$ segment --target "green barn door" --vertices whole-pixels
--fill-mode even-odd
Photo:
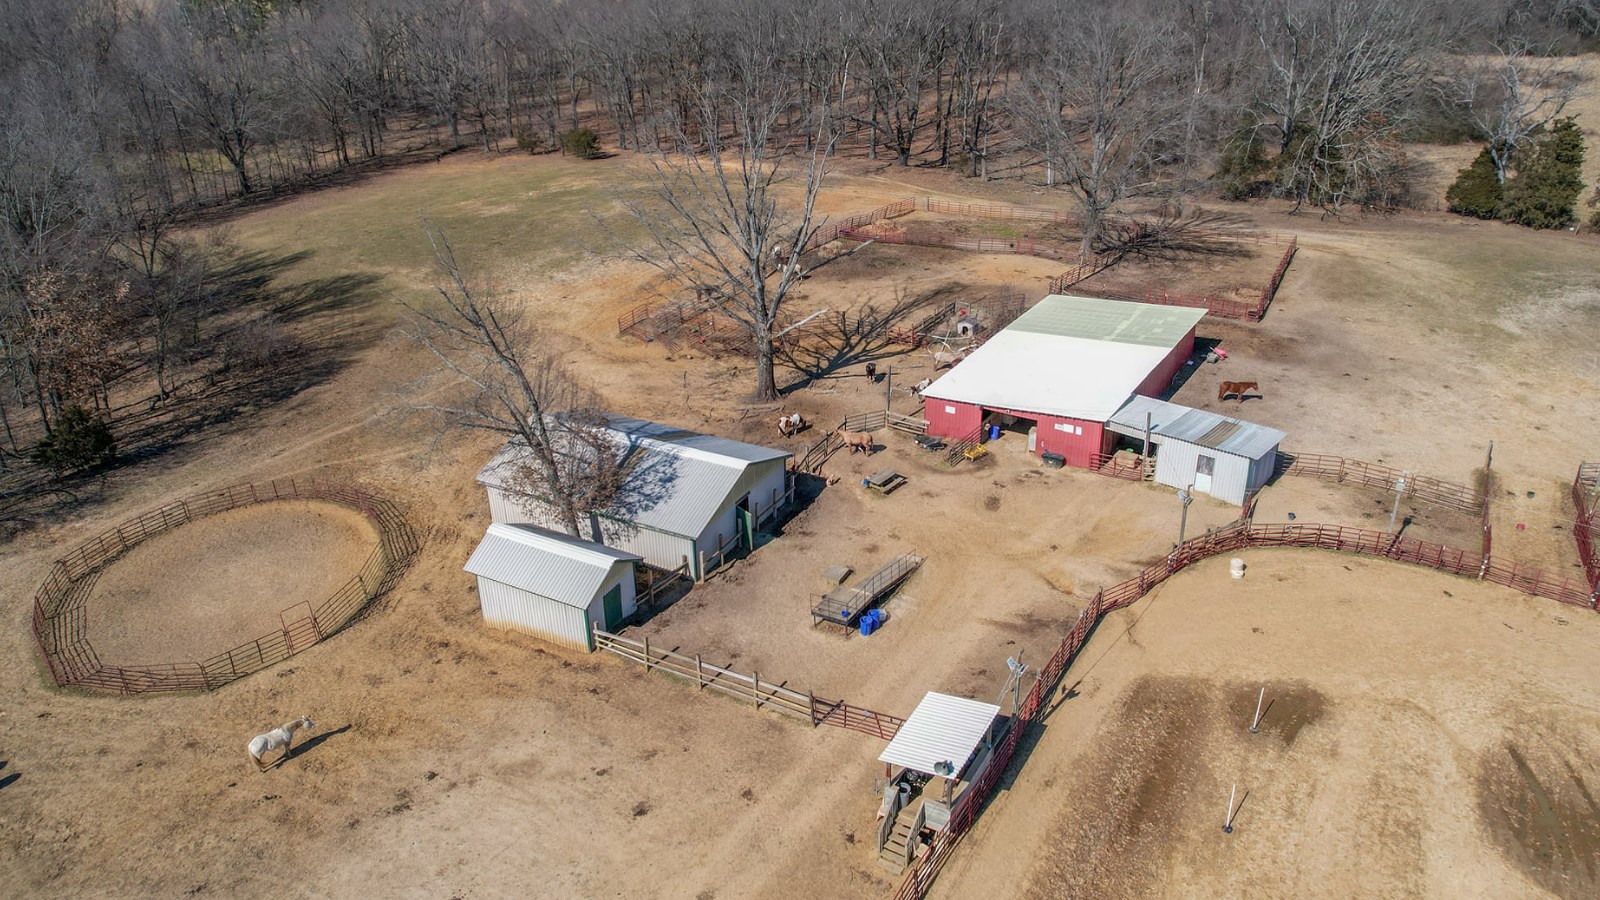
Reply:
[[[745,550],[754,550],[755,521],[750,511],[741,506],[736,509],[738,535],[741,548]]]
[[[621,584],[613,586],[604,596],[603,603],[605,622],[605,631],[614,632],[620,624],[623,617],[621,594]]]

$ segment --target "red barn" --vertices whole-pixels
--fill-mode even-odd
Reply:
[[[1043,299],[922,392],[929,435],[959,439],[973,434],[984,422],[1005,420],[1036,429],[1035,452],[1060,454],[1071,466],[1092,467],[1095,455],[1109,453],[1116,436],[1103,426],[1133,395],[1160,397],[1193,353],[1196,327],[1205,310],[1055,295]]]

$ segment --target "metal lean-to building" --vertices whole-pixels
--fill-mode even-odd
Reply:
[[[492,523],[464,569],[477,577],[480,605],[485,621],[492,626],[524,632],[575,649],[593,651],[593,629],[613,630],[636,609],[635,568],[639,556],[531,525]]]
[[[961,439],[973,433],[992,413],[1034,421],[1037,427],[1036,453],[1059,453],[1070,466],[1091,467],[1097,454],[1109,453],[1115,438],[1104,425],[1133,395],[1156,396],[1164,392],[1193,353],[1196,327],[1205,310],[1059,295],[1044,298],[922,392],[929,435]]]
[[[1148,426],[1156,460],[1155,479],[1158,483],[1184,489],[1192,487],[1196,491],[1230,503],[1242,503],[1248,494],[1264,485],[1274,474],[1280,442],[1286,437],[1285,431],[1148,397],[1135,397],[1117,411],[1106,425],[1109,431],[1143,441]]]

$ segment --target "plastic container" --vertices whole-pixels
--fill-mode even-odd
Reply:
[[[864,637],[869,636],[875,628],[875,621],[869,613],[864,615],[860,618],[858,627],[860,635]]]
[[[1000,434],[1001,428],[998,424],[993,424],[989,426],[988,434],[990,441],[998,440]]]
[[[1245,572],[1245,562],[1240,558],[1232,558],[1230,561],[1230,571],[1231,577],[1235,580],[1242,580]]]

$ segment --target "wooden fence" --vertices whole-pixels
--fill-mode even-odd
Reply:
[[[1277,463],[1277,474],[1311,478],[1342,483],[1352,483],[1394,492],[1398,483],[1404,479],[1402,498],[1480,516],[1485,512],[1486,496],[1483,491],[1460,484],[1420,475],[1385,465],[1323,454],[1299,454],[1280,451]]]
[[[394,504],[357,489],[314,479],[291,479],[259,484],[243,484],[181,500],[122,523],[88,541],[57,561],[36,594],[33,613],[33,636],[57,686],[72,686],[127,694],[163,691],[211,690],[281,661],[338,632],[376,598],[391,589],[420,548],[415,536]],[[111,666],[101,663],[92,645],[85,620],[85,602],[100,571],[123,553],[151,537],[203,517],[247,505],[289,499],[329,501],[359,510],[379,531],[379,544],[355,576],[319,604],[298,603],[284,613],[305,608],[305,615],[285,619],[282,629],[198,662]]]
[[[1600,490],[1600,464],[1586,462],[1580,466],[1572,488],[1572,497],[1576,511],[1573,532],[1584,569],[1592,590],[1600,591],[1600,546],[1597,546],[1596,533],[1600,526]]]
[[[882,713],[789,688],[782,682],[761,679],[759,672],[744,673],[707,662],[698,654],[691,656],[650,645],[648,637],[637,642],[596,628],[594,635],[596,647],[641,664],[647,669],[659,670],[693,682],[702,690],[709,689],[749,702],[757,709],[768,709],[808,721],[812,726],[827,725],[857,731],[885,739],[891,739],[905,720],[901,717]]]
[[[1242,522],[1183,543],[1163,560],[1142,570],[1138,575],[1098,593],[1079,614],[1078,619],[1043,667],[983,775],[952,809],[948,826],[936,835],[928,852],[911,866],[896,893],[897,900],[923,898],[958,841],[966,833],[1012,759],[1019,736],[1040,718],[1043,708],[1100,619],[1108,613],[1129,606],[1184,568],[1209,557],[1249,548],[1286,547],[1324,549],[1384,557],[1469,577],[1482,577],[1524,593],[1596,609],[1595,593],[1569,580],[1523,570],[1521,578],[1509,574],[1523,567],[1486,559],[1473,552],[1405,538],[1389,533],[1331,525],[1259,525]]]

